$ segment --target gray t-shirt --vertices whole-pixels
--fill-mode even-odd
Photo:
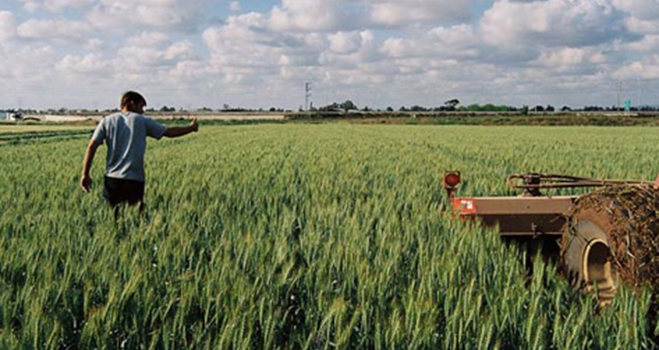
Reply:
[[[148,136],[159,139],[163,136],[166,127],[152,119],[136,113],[128,112],[126,113],[116,113],[103,118],[97,127],[92,137],[95,142],[102,144],[105,140],[108,148],[106,163],[106,176],[113,178],[140,181],[145,182],[144,157],[146,146],[146,137]]]

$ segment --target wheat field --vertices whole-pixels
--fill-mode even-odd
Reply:
[[[593,297],[572,292],[556,266],[537,258],[531,265],[524,249],[503,243],[493,230],[460,221],[448,214],[448,202],[440,181],[443,170],[462,170],[461,196],[517,195],[503,181],[509,173],[546,172],[601,178],[652,180],[658,168],[659,134],[655,128],[422,126],[355,125],[335,123],[220,126],[201,126],[200,132],[184,138],[149,142],[146,157],[146,209],[125,208],[117,221],[101,197],[105,147],[99,149],[92,173],[95,182],[91,194],[85,195],[78,186],[81,163],[90,130],[43,134],[0,132],[0,348],[11,349],[574,349],[652,348],[655,331],[647,314],[651,296],[647,292],[622,289],[610,307],[598,311]]]

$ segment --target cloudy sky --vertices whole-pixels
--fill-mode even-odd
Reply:
[[[311,102],[317,106],[350,99],[359,107],[382,108],[418,105],[439,106],[453,97],[465,104],[553,105],[557,106],[616,105],[619,98],[632,100],[632,105],[659,105],[659,0],[223,0],[1,0],[0,5],[0,108],[114,108],[122,91],[133,89],[143,92],[152,107],[219,108],[225,105],[248,108],[298,108],[305,103],[305,83],[312,83]]]

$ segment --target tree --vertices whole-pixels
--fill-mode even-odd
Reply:
[[[358,109],[356,105],[350,100],[346,100],[346,101],[340,104],[339,107],[343,109],[345,111],[354,110]]]
[[[460,104],[460,102],[459,100],[454,98],[446,101],[444,103],[446,110],[452,111],[456,109],[456,106]]]

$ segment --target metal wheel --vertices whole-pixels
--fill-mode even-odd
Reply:
[[[613,262],[609,237],[611,224],[606,211],[597,212],[593,210],[586,210],[576,214],[573,218],[573,224],[565,230],[563,240],[563,263],[569,279],[573,288],[587,292],[596,293],[601,307],[610,304],[615,295],[620,284],[620,280],[617,268]]]

